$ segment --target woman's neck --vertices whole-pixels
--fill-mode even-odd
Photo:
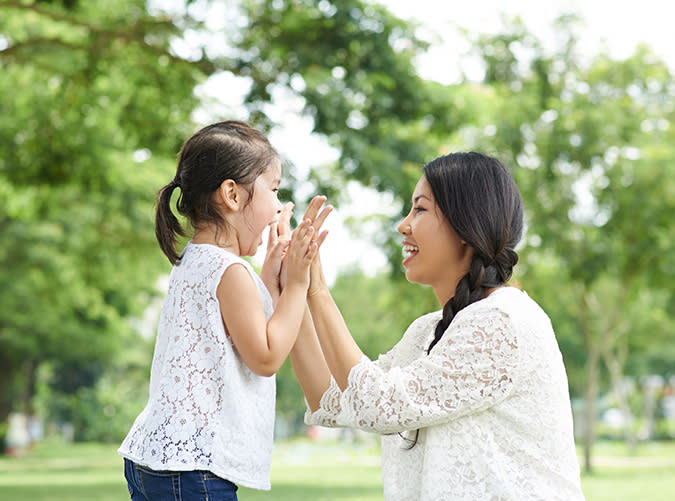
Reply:
[[[436,295],[441,307],[444,307],[447,302],[454,297],[454,289],[453,292],[449,294],[444,295],[435,290]],[[481,299],[486,299],[489,295],[505,286],[501,285],[499,286],[487,289],[485,293]]]

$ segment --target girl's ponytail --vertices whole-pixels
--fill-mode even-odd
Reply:
[[[174,189],[179,186],[175,179],[173,181],[161,188],[158,194],[157,199],[155,222],[155,233],[160,247],[171,263],[172,265],[177,263],[179,259],[179,255],[176,250],[177,236],[187,236],[185,231],[171,209],[171,199]]]

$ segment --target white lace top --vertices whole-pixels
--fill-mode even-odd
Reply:
[[[306,411],[306,424],[354,427],[382,434],[382,470],[385,498],[389,500],[416,501],[459,500],[522,501],[526,500],[569,501],[583,500],[578,462],[573,439],[572,416],[565,369],[549,318],[534,301],[518,289],[504,287],[459,312],[429,356],[426,352],[442,312],[431,313],[415,320],[394,348],[374,362],[364,357],[350,372],[348,386],[342,393],[333,379],[316,412]],[[417,428],[420,434],[414,447],[397,433],[413,440]]]
[[[237,484],[258,489],[270,489],[269,475],[273,437],[275,402],[275,378],[256,375],[242,361],[225,330],[216,293],[217,287],[226,268],[235,263],[243,264],[256,282],[268,320],[274,310],[272,300],[262,281],[249,264],[238,256],[213,245],[188,243],[179,264],[173,267],[160,318],[151,373],[148,404],[136,420],[118,452],[122,456],[154,470],[208,470]]]

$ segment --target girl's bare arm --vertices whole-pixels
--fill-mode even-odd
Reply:
[[[318,249],[316,242],[311,242],[314,231],[311,222],[305,221],[294,232],[286,258],[288,262],[288,282],[280,296],[274,313],[267,323],[260,297],[256,286],[247,269],[243,265],[233,264],[224,273],[217,290],[217,294],[225,327],[242,359],[253,372],[262,376],[270,376],[276,373],[288,355],[296,340],[306,307],[306,294],[308,283],[308,268]]]

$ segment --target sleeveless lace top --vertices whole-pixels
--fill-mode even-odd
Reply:
[[[425,354],[442,312],[431,313],[415,320],[394,348],[374,362],[364,357],[350,372],[348,386],[342,393],[334,380],[321,399],[320,409],[313,413],[306,411],[306,424],[353,427],[382,434],[382,470],[385,499],[407,501],[492,500],[497,501],[552,500],[569,501],[583,500],[578,462],[573,439],[572,417],[566,373],[549,318],[525,293],[513,288],[503,288],[460,311],[430,355]],[[410,449],[410,442],[419,428],[417,443]]]
[[[249,264],[238,256],[213,245],[188,243],[179,264],[173,267],[161,313],[152,365],[148,403],[136,420],[118,452],[122,456],[154,470],[208,470],[237,484],[258,489],[270,489],[269,475],[273,437],[275,402],[275,378],[256,375],[242,361],[224,328],[216,291],[223,274],[230,265],[237,263],[244,265],[249,271],[258,288],[267,318],[273,314],[273,302],[265,286]]]

